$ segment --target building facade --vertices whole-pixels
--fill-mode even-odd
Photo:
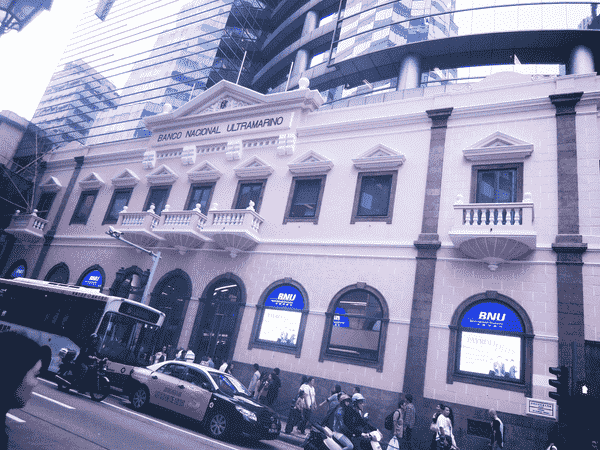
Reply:
[[[548,397],[549,366],[563,365],[573,368],[576,386],[587,386],[590,397],[578,399],[583,407],[598,395],[598,351],[600,339],[600,251],[598,162],[600,158],[600,78],[593,73],[545,79],[501,72],[475,83],[420,88],[420,95],[406,98],[403,92],[381,93],[356,106],[325,108],[323,96],[303,79],[298,90],[265,95],[223,80],[174,111],[144,118],[150,137],[110,144],[83,145],[74,142],[47,156],[46,169],[40,176],[42,190],[54,193],[47,218],[17,214],[6,231],[18,239],[2,274],[93,285],[107,292],[144,301],[168,314],[161,344],[192,349],[197,356],[236,361],[236,376],[248,382],[251,364],[281,369],[284,388],[275,407],[286,414],[302,374],[316,377],[319,402],[339,382],[347,392],[360,385],[373,420],[380,428],[402,393],[415,396],[417,408],[415,439],[425,447],[431,440],[429,425],[436,403],[442,402],[454,408],[457,442],[461,448],[488,448],[486,409],[495,408],[506,426],[507,448],[544,449],[556,423],[556,406]],[[125,239],[162,253],[150,282],[151,258],[105,235],[109,225],[122,232]],[[148,282],[151,295],[141,297]]]

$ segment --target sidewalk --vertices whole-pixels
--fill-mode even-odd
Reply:
[[[299,446],[300,447],[303,443],[308,435],[310,428],[309,426],[306,430],[308,432],[303,436],[299,434],[294,430],[292,434],[287,434],[284,432],[286,424],[286,421],[281,421],[281,431],[278,439],[293,445]]]

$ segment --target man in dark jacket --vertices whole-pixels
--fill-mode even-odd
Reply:
[[[271,406],[275,401],[278,395],[279,390],[281,386],[281,381],[279,376],[280,372],[280,368],[275,368],[271,376],[272,380],[268,387],[265,403],[266,405]]]
[[[498,417],[496,411],[491,409],[487,412],[492,420],[491,423],[491,449],[493,450],[502,449],[504,441],[504,427],[502,421]]]

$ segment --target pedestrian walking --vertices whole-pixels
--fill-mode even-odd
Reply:
[[[406,401],[405,410],[404,424],[405,430],[405,437],[404,435],[406,450],[412,450],[412,432],[415,424],[416,416],[416,411],[415,407],[413,403],[413,396],[410,394],[406,394],[405,397]]]
[[[271,374],[271,381],[268,387],[268,390],[266,395],[265,404],[269,406],[273,405],[278,395],[281,385],[281,381],[279,376],[280,374],[280,368],[275,368]]]
[[[436,424],[438,428],[437,437],[436,435],[437,450],[448,450],[457,448],[453,432],[453,420],[450,419],[451,415],[453,415],[451,408],[449,406],[445,406],[443,412],[438,416]]]
[[[190,349],[189,348],[185,354],[185,358],[184,356],[185,361],[194,363],[193,362],[195,361],[195,353]]]
[[[339,400],[339,396],[340,396],[342,392],[340,384],[336,384],[333,391],[332,390],[331,395],[318,405],[320,407],[324,405],[326,403],[328,403],[328,410],[327,414],[331,413],[330,412],[338,407],[340,403]]]
[[[306,407],[306,404],[304,398],[304,392],[300,391],[290,411],[286,425],[285,429],[285,433],[288,434],[292,433],[294,427],[302,421],[303,417],[303,412]]]
[[[437,438],[438,429],[437,424],[437,420],[440,414],[441,414],[445,407],[442,403],[440,403],[436,405],[436,409],[434,413],[432,418],[432,422],[430,426],[430,429],[433,433],[432,440],[430,448],[430,450],[436,450],[437,446],[436,438]]]
[[[163,345],[162,350],[163,351],[158,351],[153,357],[153,364],[159,363],[167,360],[167,347]]]
[[[502,449],[504,444],[504,426],[501,420],[498,418],[497,413],[494,409],[491,409],[487,412],[492,420],[491,423],[491,438],[490,436],[492,450]]]
[[[248,390],[253,397],[258,383],[260,379],[261,375],[259,368],[260,368],[258,364],[256,362],[253,366],[253,367],[255,371],[248,386]]]
[[[300,432],[303,434],[307,423],[311,420],[312,411],[317,408],[314,385],[315,385],[315,379],[312,377],[308,377],[306,383],[299,388],[305,393],[306,409],[304,410],[303,419],[298,427]]]
[[[387,447],[391,450],[398,450],[404,448],[405,436],[405,426],[404,422],[405,408],[406,401],[401,399],[398,403],[398,409],[394,412],[392,417],[393,423],[392,429],[393,435]]]
[[[0,372],[0,417],[4,420],[9,410],[15,408],[23,408],[30,398],[34,387],[37,385],[37,378],[42,366],[42,349],[37,343],[23,335],[10,331],[0,332],[0,347],[2,351],[4,361],[8,363],[10,367],[5,367]],[[0,450],[8,448],[9,435],[5,427],[0,427]]]

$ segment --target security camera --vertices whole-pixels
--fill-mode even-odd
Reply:
[[[123,232],[119,231],[115,229],[111,226],[109,226],[109,231],[108,229],[107,234],[113,237],[118,238],[122,236]]]

